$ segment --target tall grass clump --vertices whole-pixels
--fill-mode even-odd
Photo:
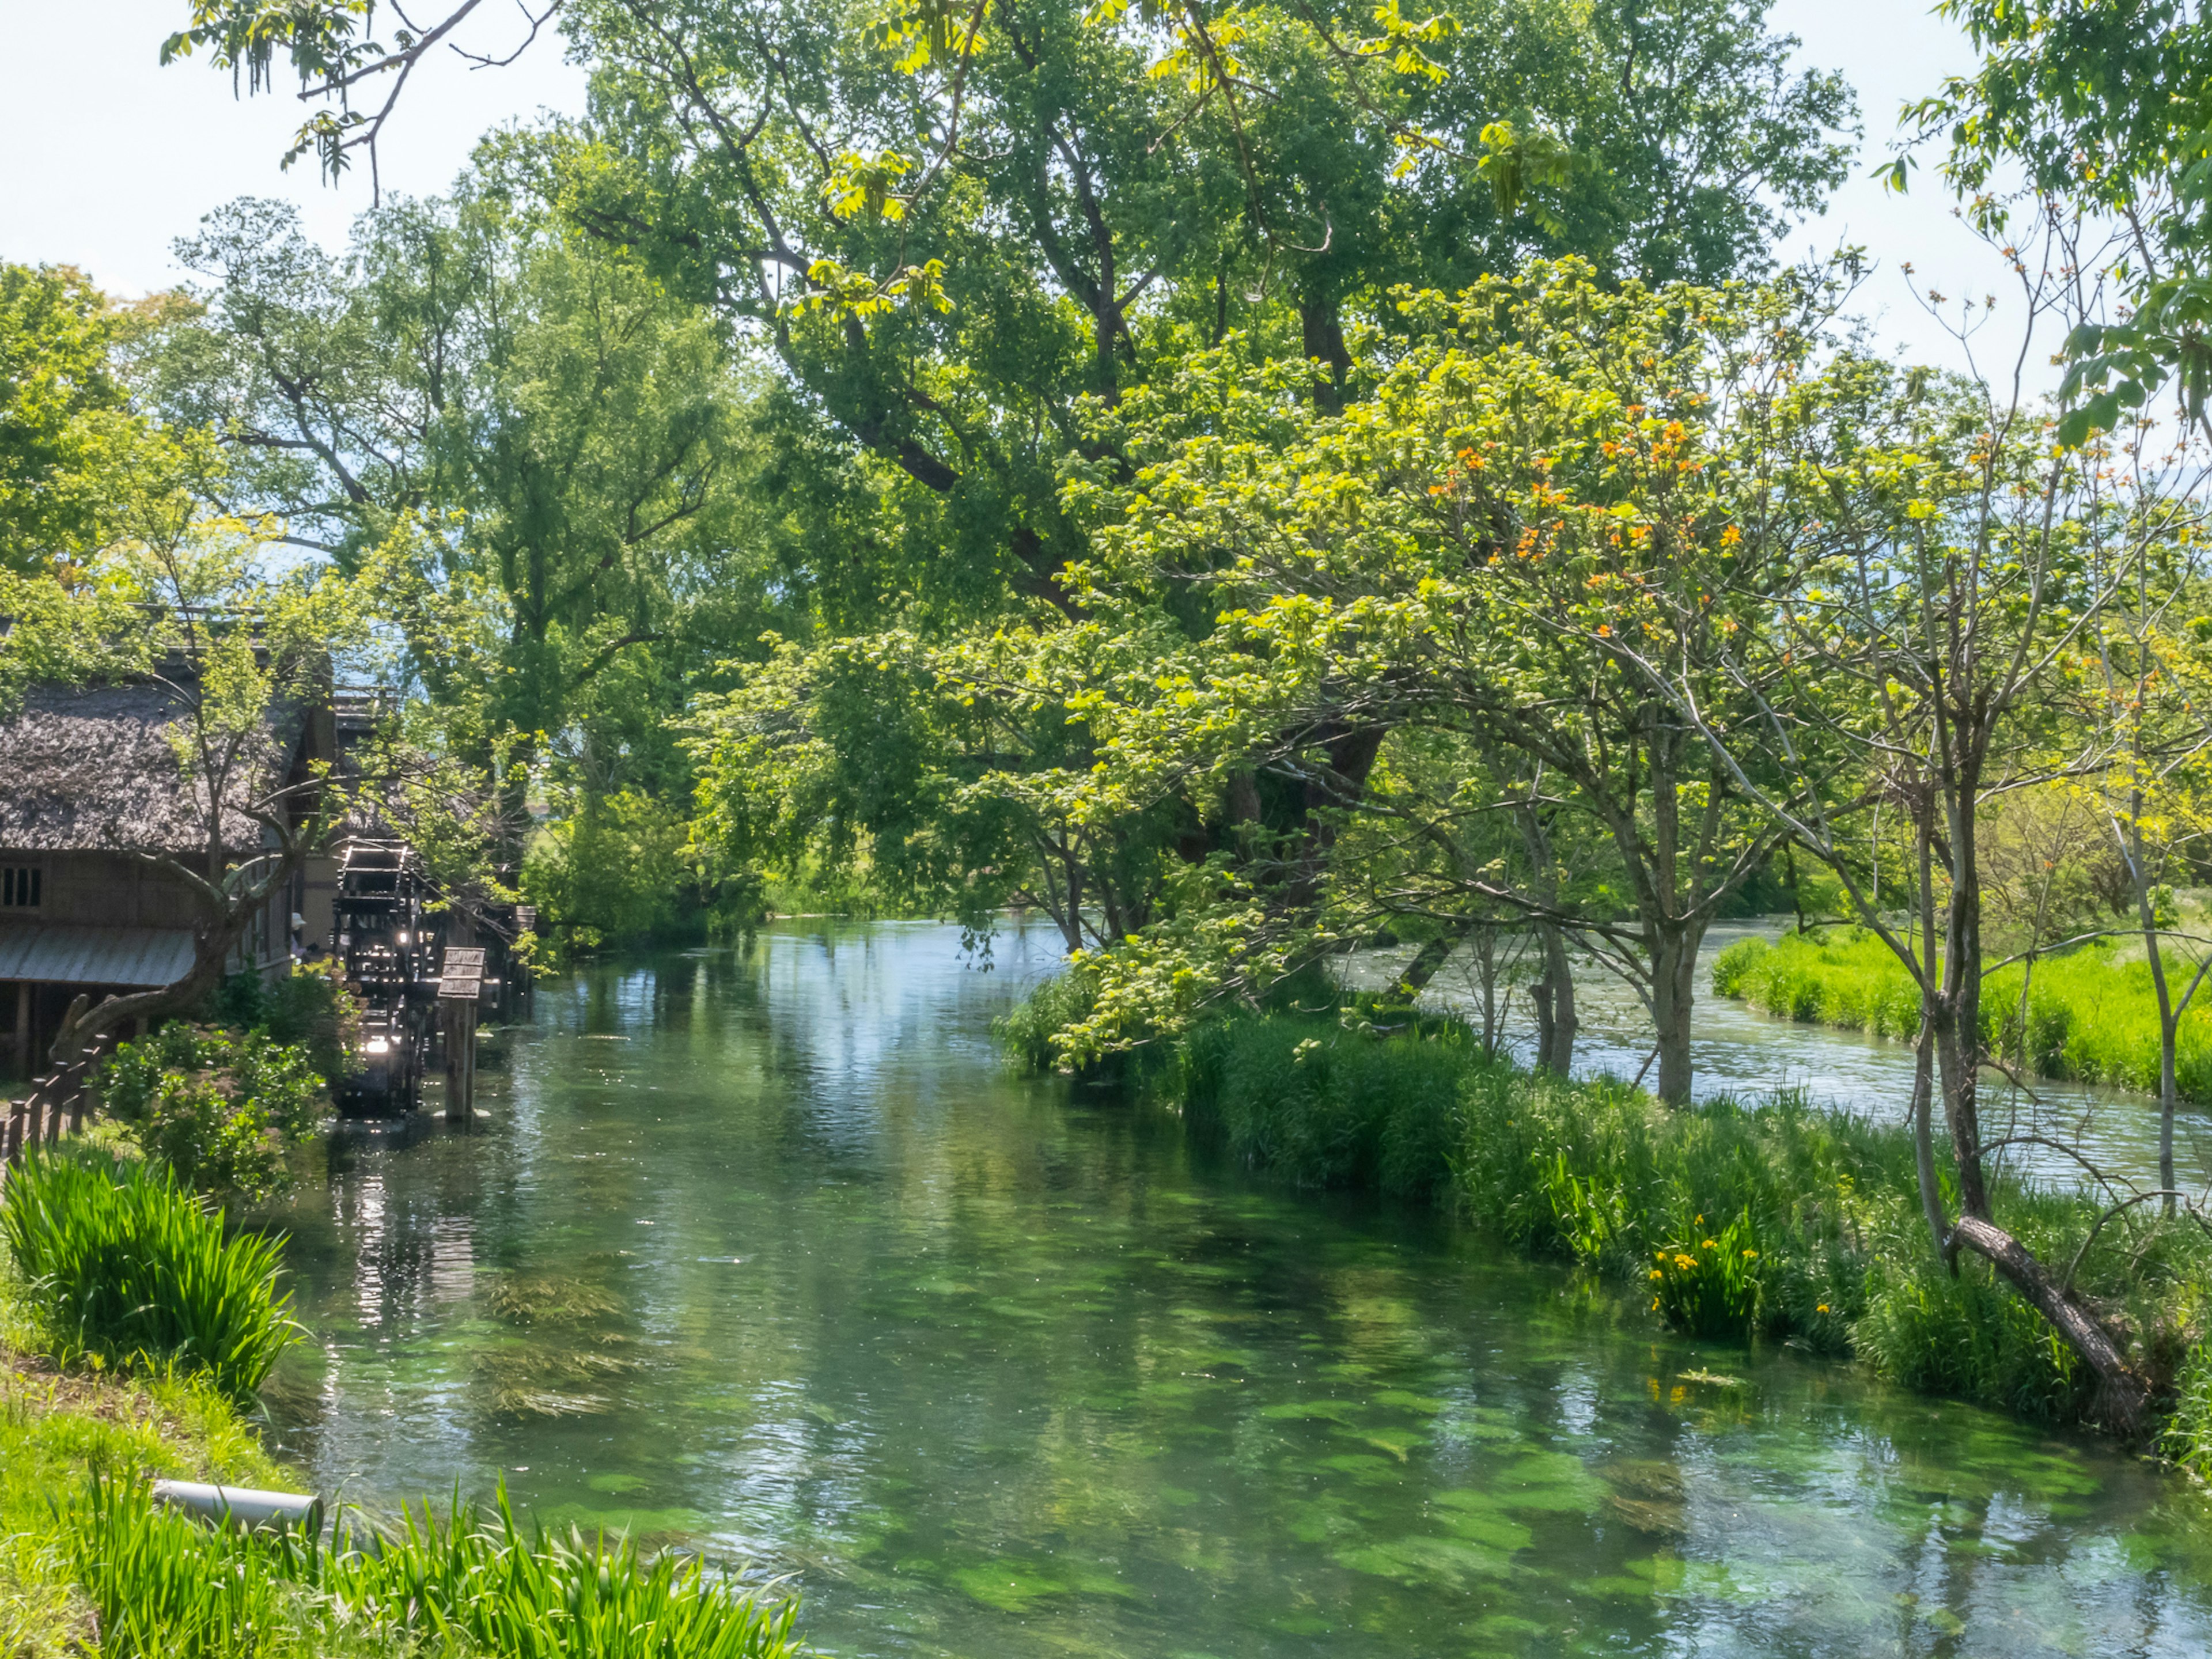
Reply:
[[[665,1553],[648,1560],[629,1537],[520,1528],[502,1489],[489,1516],[459,1500],[442,1525],[427,1507],[380,1534],[376,1548],[340,1553],[328,1572],[329,1585],[347,1604],[364,1607],[396,1633],[426,1640],[453,1631],[484,1652],[524,1659],[590,1656],[592,1659],[778,1659],[798,1651],[791,1633],[797,1604],[788,1597],[756,1593],[709,1575],[701,1559]]]
[[[1787,1094],[1757,1109],[1725,1099],[1674,1110],[1619,1081],[1572,1082],[1493,1064],[1471,1068],[1465,1083],[1457,1164],[1469,1212],[1534,1253],[1561,1256],[1645,1291],[1656,1312],[1697,1335],[1796,1334],[1831,1352],[1848,1349],[1850,1323],[1863,1312],[1866,1247],[1880,1194],[1912,1177],[1910,1146],[1856,1120],[1831,1116]]]
[[[2174,1398],[2166,1422],[2160,1449],[2168,1459],[2203,1478],[2212,1478],[2212,1336],[2200,1339],[2185,1355],[2178,1370]]]
[[[1089,1018],[1095,1004],[1096,981],[1079,966],[1071,966],[1036,985],[1012,1010],[995,1022],[993,1030],[1003,1046],[1024,1070],[1040,1074],[1056,1070],[1061,1058],[1052,1040],[1055,1034]]]
[[[1272,1170],[1304,1186],[1372,1188],[1394,1195],[1423,1199],[1441,1191],[1450,1177],[1461,1083],[1475,1048],[1471,1035],[1453,1021],[1425,1021],[1397,1034],[1376,1037],[1331,1016],[1285,1012],[1213,1021],[1190,1033],[1179,1050],[1180,1093],[1187,1121],[1199,1135],[1219,1141],[1233,1157],[1253,1167]]]
[[[101,1652],[107,1659],[311,1659],[327,1655],[498,1655],[502,1659],[790,1659],[800,1651],[792,1635],[796,1601],[712,1577],[700,1560],[667,1553],[647,1559],[629,1539],[522,1530],[501,1493],[490,1515],[458,1500],[448,1519],[410,1510],[395,1527],[371,1531],[341,1525],[330,1543],[315,1532],[217,1530],[153,1507],[143,1486],[102,1480],[68,1521],[68,1552],[100,1623]]]
[[[226,1236],[222,1218],[179,1185],[168,1170],[97,1154],[49,1154],[27,1158],[9,1174],[0,1208],[0,1233],[26,1285],[26,1298],[59,1352],[91,1354],[112,1364],[204,1372],[221,1390],[241,1400],[253,1395],[296,1332],[287,1295],[279,1293],[280,1242],[258,1235]]]
[[[353,1648],[336,1626],[335,1610],[312,1589],[314,1545],[290,1535],[257,1535],[210,1528],[189,1517],[154,1507],[144,1486],[106,1478],[94,1482],[87,1499],[66,1513],[65,1553],[96,1619],[101,1659],[315,1659]]]
[[[2159,1084],[2160,1040],[2155,993],[2147,960],[2118,958],[2112,946],[2092,946],[2002,968],[1987,977],[1981,1005],[1982,1036],[1988,1047],[2041,1076],[2155,1092]],[[1891,1038],[1911,1038],[1918,1028],[1918,994],[1909,975],[1885,945],[1863,929],[1847,928],[1739,942],[1719,954],[1712,971],[1715,994],[1796,1021],[1831,1024]],[[2177,1030],[2177,1074],[2181,1095],[2191,1101],[2212,1103],[2212,1003],[2199,1002],[2184,1013]],[[2195,969],[2176,957],[2166,963],[2170,983],[2185,986]]]

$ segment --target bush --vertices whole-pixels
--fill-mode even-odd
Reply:
[[[993,1024],[995,1036],[1024,1070],[1041,1074],[1057,1069],[1062,1057],[1052,1041],[1055,1034],[1090,1017],[1096,996],[1095,978],[1079,967],[1072,966],[1036,985],[1015,1007]]]
[[[1200,1136],[1217,1139],[1248,1166],[1275,1170],[1299,1185],[1370,1187],[1396,1195],[1425,1198],[1441,1190],[1450,1176],[1460,1083],[1476,1050],[1471,1036],[1454,1022],[1429,1020],[1379,1038],[1330,1016],[1282,1012],[1216,1020],[1194,1030],[1180,1048],[1181,1096],[1187,1120]]]
[[[202,1370],[222,1391],[241,1399],[253,1395],[297,1329],[276,1287],[281,1260],[279,1242],[253,1234],[226,1238],[222,1220],[179,1184],[168,1171],[89,1152],[79,1157],[49,1152],[27,1158],[10,1172],[0,1210],[0,1234],[27,1285],[31,1306],[60,1354],[89,1354],[112,1364]]]
[[[365,1009],[360,997],[345,983],[343,962],[328,957],[321,961],[294,963],[288,972],[270,981],[257,972],[228,976],[218,989],[215,1012],[224,1024],[257,1030],[276,1043],[304,1047],[317,1073],[334,1086],[356,1068]]]
[[[323,1074],[307,1048],[283,1043],[258,1033],[237,1033],[177,1022],[147,1038],[124,1045],[101,1064],[98,1084],[103,1104],[140,1150],[171,1170],[187,1185],[210,1195],[257,1201],[281,1188],[286,1178],[284,1148],[312,1136],[327,1103]]]

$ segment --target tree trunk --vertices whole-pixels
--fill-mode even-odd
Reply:
[[[1302,295],[1300,304],[1302,344],[1306,357],[1322,365],[1327,373],[1315,374],[1312,384],[1316,407],[1324,412],[1335,414],[1341,407],[1352,361],[1334,298],[1322,291]]]
[[[2137,1434],[2146,1426],[2151,1403],[2150,1386],[2128,1364],[2102,1326],[2067,1291],[2053,1280],[2044,1265],[2008,1233],[1982,1217],[1965,1214],[1953,1230],[1953,1238],[1989,1261],[2023,1298],[2037,1310],[2098,1374],[2099,1388],[2091,1414],[2113,1430],[2125,1435]]]
[[[1543,961],[1542,975],[1530,989],[1535,1005],[1538,1030],[1536,1066],[1564,1078],[1569,1073],[1578,1028],[1575,988],[1563,931],[1554,923],[1541,921],[1535,925]]]
[[[1954,1261],[1954,1251],[1933,1152],[1932,1121],[1933,1068],[1933,1035],[1927,1003],[1923,1000],[1922,1026],[1915,1044],[1915,1073],[1911,1107],[1911,1121],[1917,1186],[1934,1250],[1939,1260]]]
[[[2178,1097],[2178,1075],[2176,1057],[2178,1019],[2168,1015],[2161,1020],[2160,1121],[2160,1182],[2165,1194],[2160,1204],[2163,1210],[2170,1217],[2175,1211],[2176,1178],[2174,1163],[2174,1130]]]
[[[1461,923],[1425,942],[1394,982],[1390,993],[1393,997],[1408,1002],[1415,1000],[1469,932],[1470,924]]]
[[[1696,961],[1704,928],[1703,923],[1668,918],[1647,924],[1647,939],[1652,962],[1652,1009],[1659,1065],[1658,1098],[1671,1105],[1684,1105],[1691,1100],[1692,1070],[1690,1040]]]

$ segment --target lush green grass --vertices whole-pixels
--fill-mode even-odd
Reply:
[[[170,1476],[263,1487],[288,1486],[289,1479],[270,1462],[228,1399],[203,1379],[175,1376],[134,1379],[82,1370],[70,1372],[26,1357],[25,1349],[39,1337],[38,1322],[23,1304],[21,1281],[0,1277],[0,1652],[13,1659],[54,1659],[90,1635],[90,1608],[56,1522],[56,1508],[84,1492],[94,1472],[125,1481]]]
[[[458,1501],[447,1518],[409,1511],[396,1526],[370,1530],[342,1519],[336,1547],[316,1533],[222,1531],[153,1508],[138,1485],[100,1480],[68,1515],[64,1548],[100,1624],[104,1659],[313,1659],[324,1655],[485,1655],[504,1659],[781,1659],[798,1651],[790,1634],[796,1603],[709,1577],[699,1560],[667,1554],[647,1561],[627,1539],[524,1531],[502,1498],[490,1515]]]
[[[104,1363],[157,1370],[173,1368],[204,1374],[216,1387],[243,1400],[254,1395],[296,1329],[276,1285],[282,1256],[278,1241],[251,1234],[228,1236],[222,1217],[179,1186],[168,1170],[79,1149],[27,1158],[9,1172],[0,1210],[0,1231],[49,1346],[65,1358],[88,1355]]]
[[[2147,961],[2118,958],[2111,948],[2087,948],[1996,971],[1985,982],[1982,1011],[1983,1038],[1995,1052],[2025,1060],[2037,1075],[2156,1092],[2159,1079],[2160,1038],[2155,995]],[[1714,965],[1714,991],[1782,1017],[1855,1029],[1887,1037],[1910,1038],[1918,1027],[1918,995],[1908,974],[1878,938],[1855,927],[1785,935],[1777,941],[1744,940],[1722,952]],[[2212,1004],[2200,1000],[2184,1014],[2177,1035],[2177,1076],[2185,1099],[2212,1103]],[[2168,958],[2169,983],[2179,992],[2195,969],[2177,957]]]
[[[1955,1278],[1935,1260],[1918,1209],[1910,1139],[1902,1128],[1818,1111],[1788,1096],[1756,1107],[1724,1101],[1673,1110],[1626,1085],[1535,1077],[1485,1058],[1466,1035],[1441,1022],[1380,1038],[1323,1016],[1240,1015],[1200,1030],[1183,1043],[1176,1084],[1188,1121],[1249,1163],[1301,1182],[1450,1195],[1475,1223],[1532,1253],[1569,1259],[1647,1297],[1652,1316],[1701,1335],[1782,1337],[1864,1361],[1902,1383],[2047,1419],[2075,1419],[2088,1407],[2094,1379],[2069,1349],[1978,1258],[1962,1257]],[[2152,1376],[2172,1376],[2212,1311],[2212,1246],[2197,1228],[2136,1210],[2105,1228],[2081,1258],[2074,1279]],[[2062,1271],[2088,1237],[2098,1211],[2087,1199],[2034,1191],[2000,1178],[1994,1190],[1997,1218]],[[2191,1433],[2212,1454],[2212,1358],[2185,1367],[2176,1433]]]

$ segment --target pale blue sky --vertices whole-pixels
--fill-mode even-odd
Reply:
[[[180,0],[0,0],[0,258],[78,264],[113,291],[137,294],[179,279],[168,247],[210,208],[240,194],[280,195],[298,202],[313,234],[334,246],[369,197],[365,173],[331,190],[307,162],[280,173],[276,161],[300,113],[290,99],[233,100],[228,78],[201,64],[157,67],[159,41],[188,11]],[[1917,283],[1954,295],[2003,288],[2003,269],[1955,221],[1932,179],[1900,200],[1867,176],[1885,152],[1899,106],[1971,61],[1962,39],[1917,0],[1863,0],[1854,5],[1778,0],[1771,21],[1803,38],[1806,63],[1842,70],[1858,88],[1869,131],[1859,168],[1825,218],[1791,234],[1787,254],[1826,251],[1844,238],[1865,244],[1881,266],[1861,296],[1880,333],[1920,358],[1951,363],[1957,354],[1913,302],[1898,264],[1912,261]],[[581,106],[581,73],[561,62],[558,40],[544,37],[513,68],[473,72],[449,57],[420,72],[383,150],[386,190],[430,193],[449,182],[479,134],[498,122]],[[517,39],[514,10],[492,8],[474,28],[477,50],[500,48]]]

